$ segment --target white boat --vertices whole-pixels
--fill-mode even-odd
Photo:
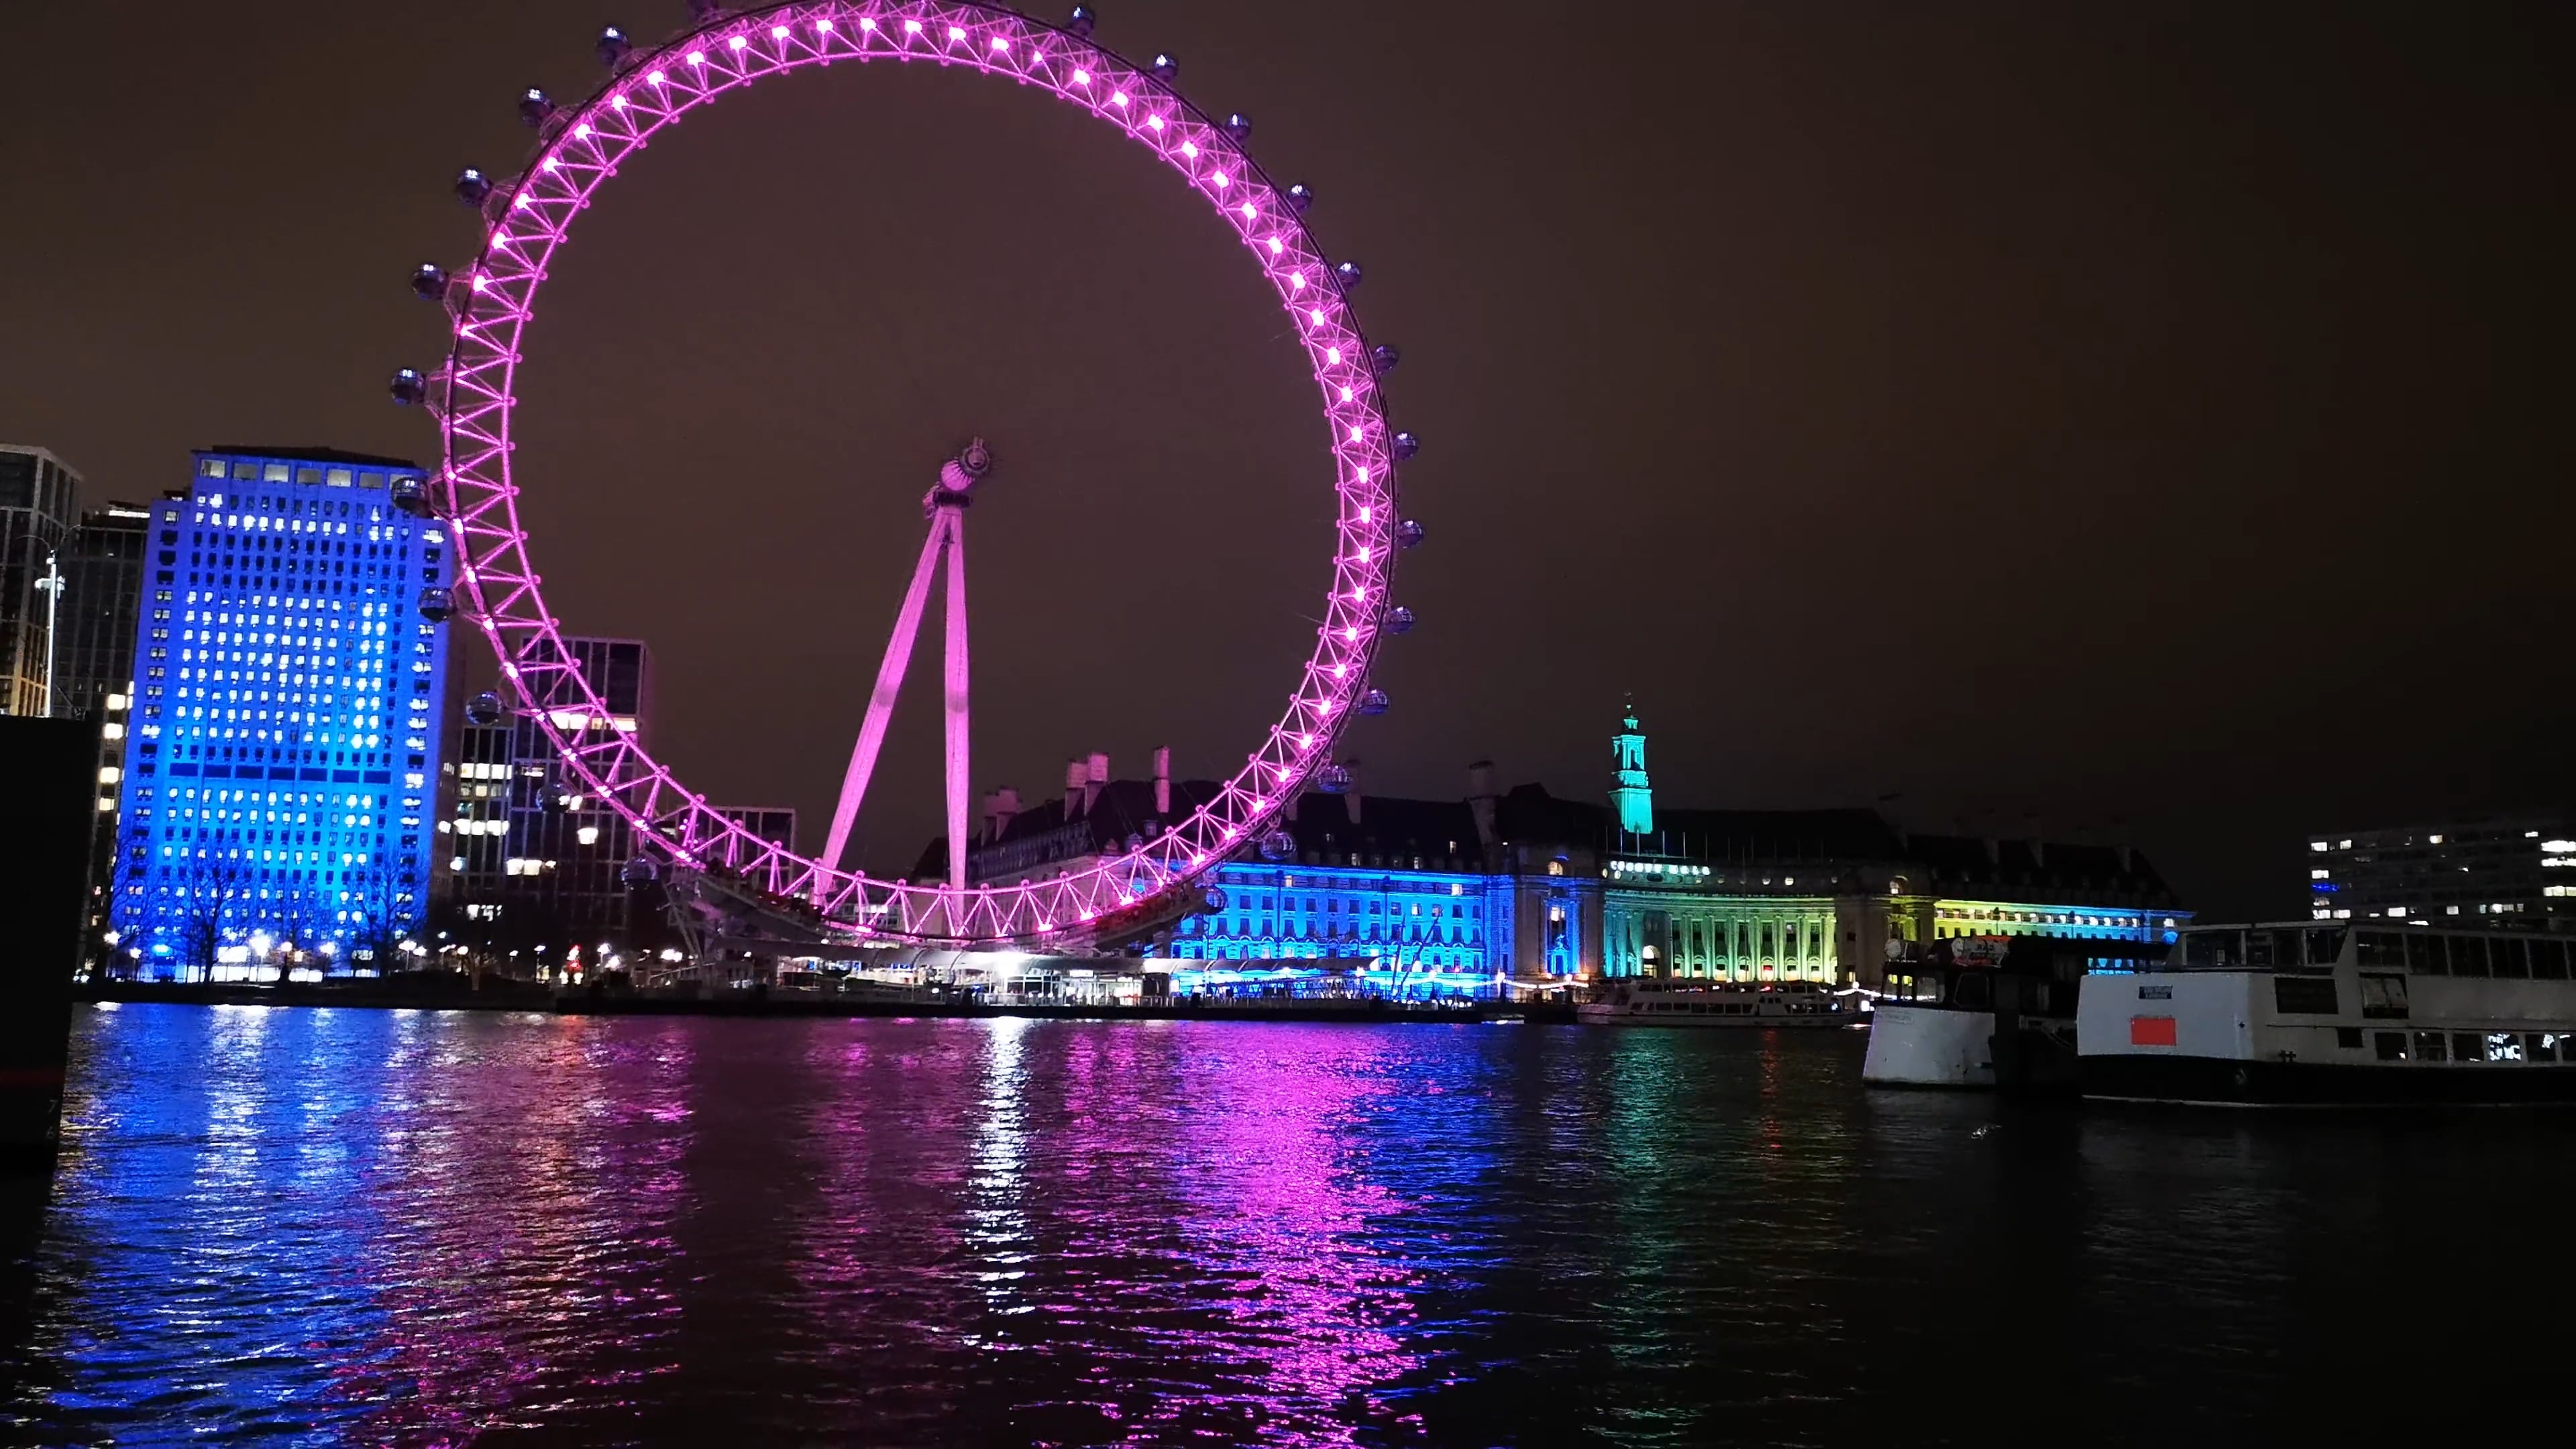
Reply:
[[[1875,1086],[1986,1089],[2069,1089],[2074,1084],[2075,1001],[2084,958],[2059,954],[2131,948],[2039,938],[1995,938],[1937,942],[1922,956],[1890,961],[1886,990],[1872,1005],[1869,1046],[1861,1069],[1864,1082]]]
[[[1575,1017],[1581,1024],[1685,1028],[1772,1028],[1848,1026],[1863,1019],[1855,996],[1839,994],[1819,982],[1766,983],[1668,982],[1642,978],[1621,983],[1606,1000],[1578,1004]]]
[[[2300,923],[2189,928],[2161,969],[2087,976],[2079,1007],[2080,1075],[2088,1098],[2227,1104],[2506,1103],[2576,1100],[2576,939],[2537,933]]]

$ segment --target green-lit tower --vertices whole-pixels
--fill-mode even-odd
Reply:
[[[1621,733],[1614,737],[1616,784],[1612,792],[1621,832],[1641,836],[1653,833],[1652,794],[1645,761],[1645,738],[1631,697],[1624,708]]]

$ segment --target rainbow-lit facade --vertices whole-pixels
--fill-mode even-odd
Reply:
[[[119,958],[143,976],[251,974],[275,958],[381,967],[423,915],[433,868],[432,796],[439,773],[448,661],[442,615],[454,561],[446,528],[396,509],[391,496],[423,476],[408,460],[313,449],[219,448],[197,453],[191,488],[154,504],[134,656],[136,691],[122,765],[124,793],[114,916]]]

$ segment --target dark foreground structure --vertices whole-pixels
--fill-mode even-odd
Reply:
[[[0,919],[10,923],[11,947],[0,959],[0,1050],[0,1173],[49,1170],[59,1143],[72,977],[78,961],[90,880],[90,835],[98,814],[95,785],[101,740],[93,722],[0,716],[0,819],[11,823],[0,858]]]

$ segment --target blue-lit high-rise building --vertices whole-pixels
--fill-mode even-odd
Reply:
[[[197,453],[190,490],[154,503],[133,661],[136,690],[126,742],[115,920],[119,953],[143,975],[229,975],[289,956],[311,965],[389,968],[399,942],[422,922],[434,867],[434,807],[448,679],[445,628],[454,551],[444,523],[402,512],[394,497],[416,496],[424,471],[406,460],[308,448],[218,447]]]

